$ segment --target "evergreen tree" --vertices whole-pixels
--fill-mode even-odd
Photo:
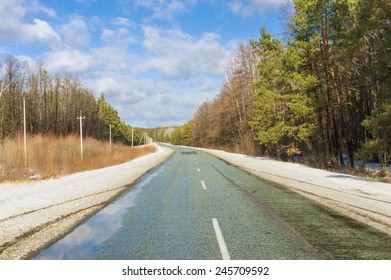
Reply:
[[[257,91],[254,104],[255,112],[250,124],[256,133],[256,138],[267,153],[271,155],[285,158],[291,156],[301,154],[302,150],[309,147],[304,147],[303,144],[310,146],[309,141],[314,125],[314,114],[310,99],[306,96],[307,91],[316,85],[316,79],[312,76],[299,72],[302,61],[296,53],[295,47],[290,47],[285,51],[281,41],[274,38],[262,28],[259,40],[251,42],[258,52],[260,59],[258,66],[258,79],[255,85]]]

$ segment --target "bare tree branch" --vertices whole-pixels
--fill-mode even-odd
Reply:
[[[1,97],[4,91],[8,89],[7,88],[10,86],[11,83],[7,83],[9,84],[4,87],[4,83],[2,81],[0,91],[0,97]]]

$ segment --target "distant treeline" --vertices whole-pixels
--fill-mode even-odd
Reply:
[[[171,135],[171,143],[203,147],[220,148],[238,152],[256,155],[266,155],[285,160],[300,160],[314,163],[326,167],[347,165],[354,166],[354,160],[358,157],[367,160],[378,160],[385,164],[389,162],[391,151],[391,0],[294,0],[292,4],[291,18],[286,28],[286,38],[282,41],[274,37],[262,27],[259,38],[239,47],[224,85],[220,93],[214,100],[205,102],[198,110],[190,122],[177,128]]]
[[[109,125],[111,124],[113,141],[131,144],[132,136],[132,127],[121,121],[117,111],[105,99],[103,93],[97,100],[91,90],[87,88],[75,77],[68,75],[51,74],[45,68],[44,61],[39,61],[36,67],[32,68],[27,63],[23,62],[12,56],[7,56],[1,61],[2,71],[0,78],[0,141],[9,138],[13,138],[23,133],[23,98],[25,98],[26,108],[26,117],[27,133],[32,134],[49,134],[57,136],[63,136],[71,134],[79,134],[80,128],[78,117],[83,113],[83,134],[101,140],[109,140]],[[138,144],[142,136],[143,129],[134,129],[134,145]]]

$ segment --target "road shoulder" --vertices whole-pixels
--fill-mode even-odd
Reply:
[[[104,207],[134,184],[140,177],[161,164],[172,155],[173,150],[157,145],[157,152],[136,159],[124,164],[70,175],[58,179],[34,182],[26,184],[0,184],[0,226],[2,230],[0,234],[0,259],[29,259],[42,249],[50,245],[88,218]]]
[[[360,221],[381,231],[386,233],[391,236],[391,184],[382,183],[354,176],[317,169],[299,164],[282,162],[260,157],[255,157],[209,149],[201,149],[215,156],[228,163],[238,167],[262,179],[277,183],[319,203],[338,211],[352,218]]]

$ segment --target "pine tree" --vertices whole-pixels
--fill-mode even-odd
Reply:
[[[259,40],[252,43],[257,50],[260,60],[258,64],[258,79],[255,85],[257,91],[254,104],[255,112],[250,123],[256,133],[256,138],[268,154],[284,158],[301,154],[303,149],[308,149],[310,136],[314,127],[314,114],[311,101],[306,94],[308,90],[316,85],[316,79],[312,76],[300,72],[301,59],[296,53],[295,47],[290,47],[285,51],[280,40],[274,38],[262,28]]]

